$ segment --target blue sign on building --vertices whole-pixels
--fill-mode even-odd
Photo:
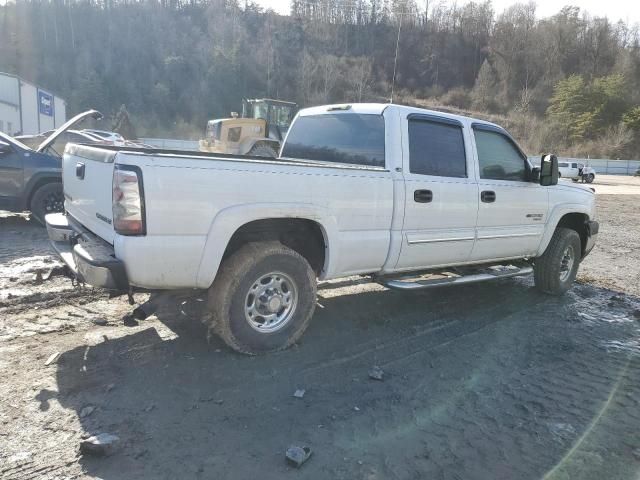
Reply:
[[[51,95],[45,92],[38,90],[38,95],[39,111],[41,114],[53,117],[54,113],[54,99],[53,95]]]

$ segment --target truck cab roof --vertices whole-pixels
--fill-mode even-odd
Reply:
[[[404,116],[412,114],[425,114],[455,120],[461,123],[468,123],[468,122],[490,126],[504,131],[503,127],[488,121],[471,117],[435,110],[389,103],[353,103],[351,104],[335,104],[306,108],[299,111],[298,115],[303,116],[347,112],[363,114],[374,114],[381,115],[388,110],[395,110]]]

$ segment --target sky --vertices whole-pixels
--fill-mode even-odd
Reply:
[[[613,21],[623,20],[629,24],[640,23],[640,0],[540,0],[536,0],[538,17],[546,17],[554,15],[561,9],[563,5],[569,4],[578,6],[587,11],[593,16],[606,16]],[[256,0],[256,2],[266,8],[271,8],[277,12],[285,15],[289,13],[290,0]],[[515,3],[524,3],[525,0],[521,2],[514,0],[492,0],[494,9],[498,14],[506,8]],[[466,0],[458,0],[457,4],[465,4]],[[417,4],[424,4],[423,1],[418,0]]]

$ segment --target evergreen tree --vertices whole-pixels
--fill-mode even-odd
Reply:
[[[497,81],[494,70],[487,59],[485,59],[481,67],[475,82],[472,92],[472,99],[474,108],[482,110],[492,110],[495,104],[496,88]]]

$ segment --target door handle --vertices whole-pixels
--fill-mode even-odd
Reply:
[[[495,202],[496,198],[496,193],[493,191],[482,191],[481,194],[481,201],[485,203],[491,203]]]
[[[82,180],[85,176],[85,164],[81,162],[78,162],[76,165],[76,177]]]
[[[433,194],[431,190],[415,190],[414,193],[414,201],[418,203],[428,203],[432,202],[433,198]]]

